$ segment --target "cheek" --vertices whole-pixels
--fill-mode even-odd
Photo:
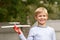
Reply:
[[[45,19],[48,19],[46,16]]]
[[[46,19],[48,19],[48,15],[46,15]]]

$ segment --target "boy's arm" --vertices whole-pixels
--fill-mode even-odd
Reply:
[[[13,29],[18,33],[21,40],[33,40],[34,34],[34,30],[31,29],[29,32],[28,38],[26,39],[22,32],[20,28],[16,27],[16,26],[15,24]]]
[[[26,39],[22,32],[20,28],[16,27],[16,25],[14,25],[13,29],[16,30],[14,31],[18,33],[21,40],[26,40]]]

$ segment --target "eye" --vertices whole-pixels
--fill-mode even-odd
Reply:
[[[46,15],[43,15],[44,18]]]
[[[42,15],[39,15],[39,17],[42,17]]]

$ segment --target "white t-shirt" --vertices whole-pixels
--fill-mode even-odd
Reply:
[[[21,40],[56,40],[55,34],[55,30],[51,27],[47,26],[45,27],[41,27],[35,26],[31,28],[29,32],[28,38],[26,39],[24,35],[22,34],[21,34],[18,36],[22,39]]]

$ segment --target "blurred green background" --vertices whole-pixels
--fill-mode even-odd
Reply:
[[[35,20],[34,19],[34,13],[35,9],[42,6],[46,8],[47,8],[49,15],[49,20],[59,20],[60,18],[60,0],[0,0],[0,22],[20,22],[22,24],[27,24],[27,20],[30,20],[30,23],[33,24]]]

